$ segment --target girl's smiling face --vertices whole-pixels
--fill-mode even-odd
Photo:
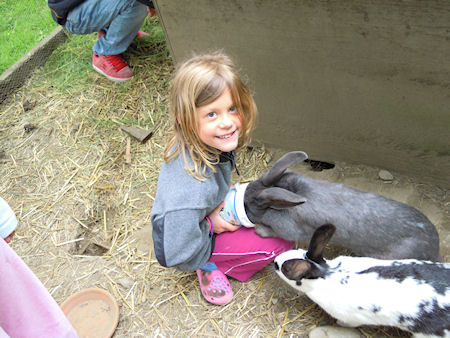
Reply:
[[[228,152],[237,149],[239,138],[239,132],[242,125],[240,115],[234,105],[229,88],[227,88],[215,101],[197,108],[198,118],[198,131],[200,139],[209,146],[215,148],[224,152]]]

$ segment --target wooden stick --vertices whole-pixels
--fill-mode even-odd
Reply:
[[[127,138],[127,141],[125,155],[125,162],[128,164],[132,163],[131,162],[131,149],[130,138]]]

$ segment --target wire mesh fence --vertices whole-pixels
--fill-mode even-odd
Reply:
[[[0,102],[2,102],[9,94],[22,85],[36,67],[43,65],[55,47],[64,40],[66,36],[61,28],[52,20],[50,11],[45,0],[26,0],[22,1],[0,0],[0,49],[1,53],[0,58]]]

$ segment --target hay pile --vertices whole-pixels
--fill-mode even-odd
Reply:
[[[121,314],[115,337],[229,336],[238,337],[258,337],[305,336],[314,326],[335,322],[309,300],[283,285],[268,266],[245,284],[230,280],[236,297],[229,305],[222,307],[212,306],[202,298],[195,273],[162,268],[154,258],[149,217],[155,193],[158,174],[165,142],[165,133],[168,127],[167,108],[168,87],[173,66],[164,44],[149,44],[135,47],[128,55],[137,77],[128,84],[117,86],[90,69],[81,84],[65,89],[55,84],[52,73],[45,69],[37,70],[28,83],[0,106],[1,121],[0,130],[0,195],[11,204],[19,220],[19,227],[12,245],[59,303],[75,292],[84,288],[99,287],[110,291],[119,302]],[[261,146],[256,145],[241,154],[238,164],[242,175],[233,179],[244,181],[253,179],[266,169],[273,154]],[[118,128],[124,124],[153,130],[153,137],[145,143],[140,143]],[[383,328],[363,328],[359,331],[366,336],[408,336],[400,331]]]

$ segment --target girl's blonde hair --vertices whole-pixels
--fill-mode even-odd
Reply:
[[[215,172],[214,165],[219,162],[220,151],[213,149],[200,140],[198,129],[198,117],[197,108],[215,101],[229,87],[233,102],[241,119],[242,127],[239,134],[237,151],[249,143],[250,133],[254,127],[257,113],[256,105],[249,89],[241,79],[231,59],[223,53],[215,52],[216,53],[195,56],[184,62],[177,68],[173,80],[170,95],[170,113],[173,120],[168,143],[165,149],[164,159],[167,163],[181,153],[184,157],[186,168],[194,177],[201,180],[205,179],[205,173],[207,166]],[[190,153],[193,163],[189,164],[186,157],[186,151]]]

